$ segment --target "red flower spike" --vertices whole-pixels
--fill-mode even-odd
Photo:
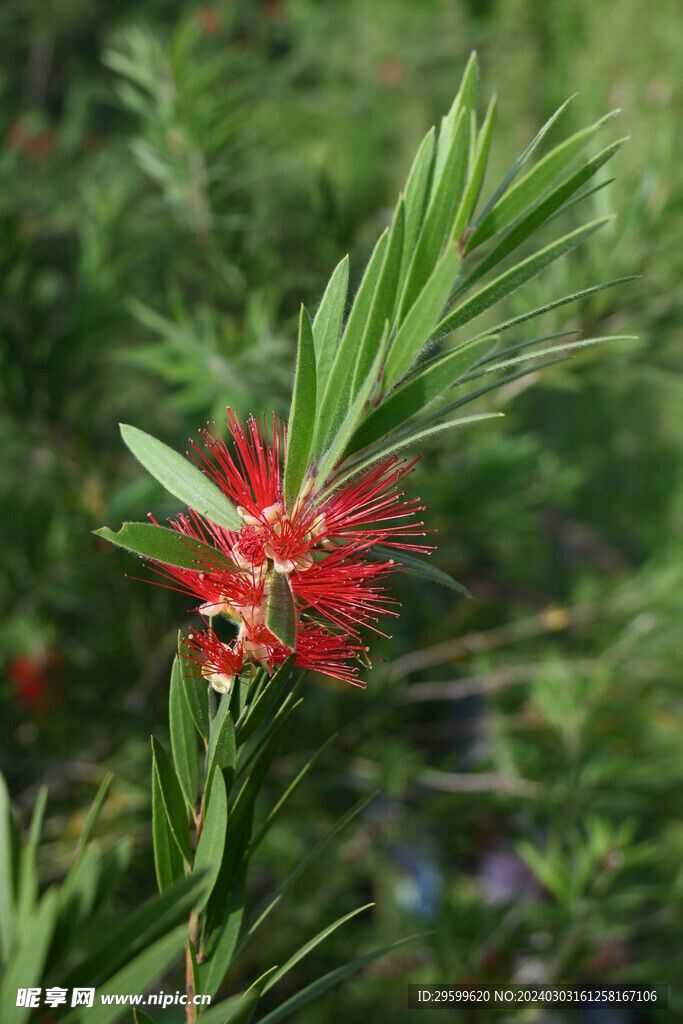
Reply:
[[[296,664],[358,685],[359,662],[366,650],[359,642],[363,627],[384,635],[377,625],[382,616],[398,616],[398,603],[389,596],[383,581],[399,567],[392,559],[367,559],[376,544],[426,553],[432,549],[416,539],[425,535],[424,524],[414,517],[425,509],[418,498],[406,500],[398,487],[419,460],[407,462],[391,457],[357,477],[319,504],[311,491],[305,492],[288,508],[284,502],[280,478],[281,424],[274,415],[270,429],[265,419],[250,417],[245,427],[228,409],[228,425],[235,446],[230,448],[215,424],[202,431],[206,451],[193,442],[193,459],[235,505],[244,524],[238,532],[219,527],[192,510],[171,522],[172,529],[215,549],[221,559],[197,558],[197,570],[156,563],[150,563],[165,585],[199,599],[198,611],[209,618],[220,614],[234,621],[238,635],[232,644],[223,644],[212,630],[191,635],[189,657],[200,664],[202,674],[219,692],[226,692],[245,663],[261,664],[271,672],[291,653],[266,627],[269,580],[274,571],[287,574],[297,609]]]

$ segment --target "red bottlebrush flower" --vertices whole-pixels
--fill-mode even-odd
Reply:
[[[244,524],[238,532],[216,525],[192,510],[171,523],[175,530],[216,550],[216,560],[208,556],[194,570],[152,562],[164,584],[199,599],[197,609],[204,617],[225,616],[238,627],[235,643],[224,645],[213,632],[193,634],[190,656],[200,663],[203,676],[223,693],[246,662],[264,665],[272,672],[291,652],[266,627],[270,582],[274,572],[287,576],[295,605],[297,623],[295,649],[296,663],[349,682],[357,682],[358,662],[365,649],[359,642],[363,627],[379,633],[378,621],[384,616],[398,616],[397,604],[386,591],[385,578],[399,567],[392,559],[367,558],[376,544],[422,552],[431,550],[416,538],[424,536],[424,525],[415,515],[425,509],[418,498],[406,500],[399,486],[415,464],[390,457],[319,502],[311,486],[287,507],[280,480],[281,424],[274,415],[271,424],[251,416],[245,427],[228,408],[229,426],[235,446],[230,448],[215,425],[202,431],[205,449],[193,443],[193,459],[235,506]]]

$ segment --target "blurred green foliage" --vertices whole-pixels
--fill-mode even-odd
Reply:
[[[405,981],[670,981],[680,975],[683,838],[675,785],[680,778],[681,532],[683,449],[681,311],[683,200],[680,130],[683,21],[677,0],[550,4],[537,0],[383,0],[259,0],[121,3],[5,0],[0,15],[5,60],[0,75],[0,412],[2,535],[2,766],[26,826],[38,784],[50,784],[49,813],[39,865],[45,883],[63,876],[88,803],[107,767],[117,776],[102,814],[104,847],[125,833],[136,839],[134,856],[117,898],[122,908],[153,892],[148,821],[148,732],[165,718],[168,673],[184,599],[125,579],[138,566],[89,535],[99,524],[175,509],[135,466],[118,439],[117,420],[133,422],[175,445],[229,403],[240,412],[286,411],[299,302],[314,306],[333,266],[349,250],[356,281],[422,133],[447,109],[471,48],[480,52],[483,97],[497,90],[500,108],[487,186],[491,188],[558,103],[579,90],[563,117],[568,132],[618,105],[630,142],[614,163],[619,179],[590,198],[597,216],[617,211],[613,226],[506,301],[509,316],[600,280],[638,273],[637,282],[590,297],[577,311],[547,313],[542,329],[638,333],[639,341],[590,353],[502,392],[507,420],[430,446],[414,477],[438,532],[436,562],[466,583],[476,600],[460,603],[423,583],[397,582],[404,612],[361,694],[311,679],[299,724],[271,773],[274,798],[325,733],[340,736],[264,844],[253,904],[258,908],[333,818],[377,785],[383,793],[341,838],[324,869],[304,875],[267,935],[268,950],[252,948],[235,991],[330,918],[369,898],[378,906],[340,931],[291,977],[293,989],[362,951],[425,927],[431,934],[369,969],[299,1017],[303,1020],[407,1019]],[[285,998],[289,977],[268,998]]]

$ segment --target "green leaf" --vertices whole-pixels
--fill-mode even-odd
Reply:
[[[401,947],[422,937],[419,933],[405,938],[373,951],[347,964],[333,970],[309,985],[288,999],[275,1009],[259,1020],[258,1024],[274,1024],[289,1017],[300,1010],[304,1006],[321,995],[326,991],[375,960]]]
[[[348,811],[338,819],[328,831],[298,864],[282,884],[273,898],[259,916],[250,926],[241,939],[236,955],[238,955],[260,926],[280,902],[283,896],[299,877],[310,865],[329,845],[339,832],[363,810],[377,794],[376,790],[359,801]]]
[[[472,341],[482,337],[501,333],[524,322],[542,315],[564,305],[581,300],[604,290],[636,280],[636,276],[632,275],[616,279],[590,287],[555,300],[547,304],[501,322],[467,340]]]
[[[414,302],[419,301],[437,266],[443,245],[449,241],[456,214],[465,188],[470,131],[470,123],[465,111],[461,110],[441,179],[435,185],[411,263],[400,304],[399,323],[409,319]],[[452,285],[459,268],[459,259],[456,259],[448,290]],[[441,304],[443,306],[447,297],[447,292]],[[434,321],[440,311],[434,315]]]
[[[417,152],[406,183],[404,200],[405,204],[405,216],[404,247],[400,278],[403,282],[413,253],[415,242],[423,222],[423,216],[427,205],[435,145],[435,130],[432,126],[425,136]]]
[[[375,903],[371,902],[353,910],[349,913],[341,917],[323,929],[291,956],[287,962],[270,976],[262,991],[263,995],[294,967],[300,961],[342,925],[364,911],[374,907]]]
[[[0,773],[0,949],[3,959],[7,960],[13,947],[15,927],[15,913],[14,909],[15,895],[14,889],[15,857],[14,843],[12,834],[13,822],[10,799],[4,777]]]
[[[133,1007],[133,1020],[134,1024],[156,1024],[156,1022],[147,1014],[137,1007]]]
[[[572,100],[574,95],[565,100],[561,105],[542,127],[529,144],[500,184],[482,211],[478,219],[476,227],[485,220],[489,213],[508,189],[523,166],[550,130]]]
[[[199,672],[192,668],[193,664],[186,655],[186,647],[183,635],[179,631],[178,638],[178,649],[181,681],[187,704],[195,726],[204,743],[208,743],[209,727],[209,706],[208,685]]]
[[[459,286],[458,293],[468,290],[475,281],[479,279],[500,262],[538,229],[544,223],[588,180],[596,173],[598,169],[620,149],[626,140],[621,139],[609,146],[553,190],[521,219],[481,261]]]
[[[373,366],[352,404],[335,437],[320,462],[314,484],[315,491],[323,487],[327,479],[340,459],[349,440],[353,434],[359,422],[360,418],[380,375],[381,367],[384,360],[389,332],[389,326],[387,321],[383,338],[378,348]]]
[[[472,52],[468,60],[458,91],[448,112],[442,119],[434,165],[432,191],[436,191],[443,176],[447,171],[447,164],[454,137],[461,115],[467,116],[476,109],[478,71],[476,53]]]
[[[436,424],[428,427],[423,426],[425,421],[418,421],[408,427],[402,432],[380,447],[368,451],[347,467],[346,464],[339,476],[334,479],[329,489],[320,495],[320,501],[324,500],[328,495],[345,483],[355,475],[376,462],[406,447],[412,446],[423,439],[452,428],[468,426],[474,423],[504,416],[499,412],[490,412],[465,417]]]
[[[290,681],[294,663],[294,656],[290,656],[274,673],[268,680],[265,686],[246,716],[237,733],[237,744],[240,745],[250,738],[264,721],[276,705]]]
[[[243,866],[239,876],[231,878],[225,901],[221,906],[215,927],[208,929],[202,948],[203,959],[199,966],[201,992],[213,995],[218,989],[232,961],[243,919],[245,904],[245,877],[246,867]]]
[[[470,591],[447,573],[424,560],[410,553],[401,550],[397,552],[377,544],[368,554],[368,558],[384,561],[388,559],[394,560],[397,567],[401,567],[406,571],[413,573],[456,592],[467,598],[472,598]]]
[[[497,302],[534,277],[560,257],[584,240],[591,234],[614,218],[605,217],[589,223],[557,240],[505,272],[446,315],[435,329],[440,332],[449,332],[479,316]]]
[[[347,254],[338,264],[330,279],[313,322],[313,333],[317,371],[317,405],[319,406],[340,344],[341,332],[346,303],[349,273],[349,258]]]
[[[112,772],[107,772],[101,782],[87,816],[76,847],[76,856],[80,856],[91,838],[100,816],[103,807],[109,793],[114,776]]]
[[[384,388],[389,388],[407,372],[433,333],[438,318],[446,303],[459,269],[460,259],[451,246],[439,260],[431,275],[413,305],[390,347],[383,377]]]
[[[635,340],[635,336],[628,336],[606,336],[579,340],[533,351],[514,357],[483,365],[468,375],[467,379],[472,380],[484,375],[504,369],[548,355],[552,355],[595,346],[606,342]]]
[[[43,970],[52,940],[57,918],[58,896],[54,889],[49,889],[44,895],[31,916],[22,923],[21,934],[8,959],[0,987],[0,1019],[3,1024],[23,1024],[31,1013],[31,1007],[16,1007],[17,988],[39,987],[43,974]]]
[[[362,388],[373,367],[378,349],[382,343],[382,334],[386,321],[392,322],[399,283],[404,236],[405,217],[404,200],[400,197],[393,220],[382,268],[356,361],[351,398],[352,402]]]
[[[286,462],[284,476],[284,495],[286,506],[291,507],[298,496],[308,468],[316,416],[316,360],[312,325],[307,311],[302,304],[300,314],[298,351],[296,373],[287,431]]]
[[[477,140],[473,166],[455,219],[451,234],[451,242],[458,243],[477,205],[487,166],[495,118],[496,100],[495,95],[491,100],[486,116]]]
[[[506,226],[541,196],[543,192],[569,164],[573,158],[604,124],[613,118],[618,111],[614,111],[565,140],[553,149],[541,160],[516,184],[507,191],[480,221],[468,242],[467,251],[469,252]]]
[[[281,643],[290,650],[294,650],[296,643],[296,612],[293,598],[288,578],[283,574],[275,571],[271,573],[266,615],[266,626]]]
[[[173,758],[179,782],[189,808],[193,809],[199,784],[197,737],[194,724],[185,694],[181,677],[180,655],[176,654],[172,669],[169,696],[169,715],[171,746]]]
[[[303,767],[270,812],[255,837],[252,838],[249,849],[250,856],[260,844],[287,803],[299,787],[323,753],[336,738],[336,733],[328,738]]]
[[[26,920],[33,911],[38,897],[39,881],[36,864],[38,851],[44,818],[48,791],[47,786],[43,785],[39,790],[34,807],[30,824],[28,841],[21,852],[18,895],[17,904],[17,919],[21,921]]]
[[[187,569],[213,571],[231,569],[231,562],[218,550],[193,538],[184,535],[174,530],[151,524],[127,522],[116,533],[105,527],[92,531],[98,536],[129,551],[153,560]]]
[[[233,505],[209,478],[186,458],[157,439],[130,425],[121,424],[120,429],[124,441],[132,453],[150,474],[171,494],[216,524],[231,530],[239,530],[243,524]]]
[[[236,745],[234,721],[230,712],[231,694],[224,694],[221,698],[217,712],[211,726],[206,762],[206,771],[205,775],[207,789],[211,784],[215,769],[219,768],[226,776],[225,782],[228,792],[232,784],[236,762]]]
[[[362,423],[349,442],[344,454],[348,456],[390,433],[413,416],[418,414],[428,405],[456,383],[480,358],[484,347],[488,350],[496,340],[486,336],[470,342],[466,342],[454,350],[433,359],[421,366],[385,399]]]
[[[191,910],[204,891],[207,881],[205,876],[200,876],[196,871],[193,876],[180,878],[171,884],[162,894],[156,895],[119,921],[99,939],[89,944],[86,959],[74,964],[64,978],[64,985],[74,985],[87,978],[90,984],[99,985],[159,938],[188,918]]]
[[[203,872],[207,880],[207,889],[195,908],[196,913],[200,913],[208,901],[219,874],[225,843],[228,815],[228,807],[226,787],[221,770],[212,774],[201,832],[194,861],[193,872]]]
[[[382,265],[389,232],[385,229],[375,246],[352,307],[320,405],[314,444],[314,452],[317,459],[326,450],[347,412],[356,357],[365,327]]]
[[[156,739],[152,736],[153,774],[163,806],[169,830],[179,851],[186,862],[190,864],[189,827],[188,812],[179,782],[172,763],[162,746]]]
[[[64,1018],[64,1024],[109,1024],[130,1011],[130,1006],[125,1004],[106,1004],[100,1000],[102,996],[145,992],[151,984],[163,975],[180,956],[187,939],[187,925],[182,925],[155,942],[98,989],[98,998],[93,1007],[78,1007]]]

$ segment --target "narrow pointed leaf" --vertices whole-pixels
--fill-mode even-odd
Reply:
[[[590,223],[564,236],[523,261],[498,277],[453,310],[438,324],[437,331],[444,332],[451,331],[480,315],[497,302],[537,275],[544,269],[584,240],[591,234],[610,221],[612,217],[605,217]]]
[[[206,780],[209,787],[216,767],[220,769],[226,774],[226,786],[229,791],[234,775],[236,763],[236,743],[234,722],[230,710],[231,698],[230,694],[224,694],[221,698],[217,713],[211,725],[209,743],[207,753]]]
[[[185,697],[191,717],[196,728],[205,745],[208,743],[209,727],[209,708],[208,685],[187,655],[187,649],[185,645],[185,639],[179,630],[178,637],[178,653],[181,681]]]
[[[169,695],[169,716],[171,744],[173,759],[181,787],[189,808],[193,808],[199,786],[198,753],[197,735],[185,694],[181,676],[180,656],[176,655],[173,663]]]
[[[281,643],[290,650],[294,650],[296,643],[296,612],[293,597],[287,576],[275,571],[271,574],[266,615],[266,626]]]
[[[92,531],[98,536],[131,552],[153,560],[187,569],[197,570],[206,569],[210,570],[231,568],[231,564],[217,549],[176,531],[152,524],[127,522],[116,533],[105,527]]]
[[[477,222],[477,226],[485,220],[491,210],[499,201],[508,189],[521,169],[575,96],[571,96],[565,101],[561,105],[542,127],[522,153],[496,190],[482,211]]]
[[[212,995],[217,991],[232,962],[242,923],[245,905],[245,869],[244,865],[238,877],[232,878],[226,900],[221,906],[221,912],[215,927],[208,929],[201,946],[202,959],[199,964],[200,992]]]
[[[496,100],[494,96],[491,101],[483,124],[477,140],[474,161],[451,233],[451,242],[459,241],[473,214],[477,204],[485,176],[495,119]]]
[[[183,877],[183,859],[169,827],[157,772],[153,768],[152,777],[152,829],[154,862],[158,888],[162,893]]]
[[[112,772],[107,772],[102,780],[92,804],[89,810],[78,841],[76,849],[76,855],[80,856],[91,838],[100,816],[103,807],[108,795],[114,777]]]
[[[10,799],[4,776],[0,773],[0,950],[3,960],[7,960],[13,945],[15,926],[15,896],[14,887],[15,853],[12,833],[13,823]]]
[[[17,916],[20,921],[26,920],[33,911],[38,897],[39,887],[39,881],[37,869],[37,856],[43,824],[48,793],[47,786],[43,785],[39,790],[35,803],[30,824],[28,841],[21,852],[19,886],[17,905]]]
[[[144,992],[171,967],[181,954],[187,938],[187,924],[173,930],[146,949],[98,989],[98,998],[93,1007],[78,1007],[64,1018],[64,1024],[109,1024],[122,1016],[122,1005],[114,1003],[106,1004],[101,1000],[101,996]]]
[[[121,424],[120,428],[124,442],[142,465],[171,494],[213,522],[228,529],[240,530],[242,522],[233,505],[199,468],[195,466],[186,458],[157,439],[130,425]]]
[[[458,291],[463,292],[500,262],[538,229],[544,223],[587,181],[596,173],[598,169],[620,149],[626,140],[622,139],[612,144],[554,189],[510,230],[464,280]]]
[[[471,342],[467,342],[450,352],[431,360],[413,374],[384,400],[362,423],[351,439],[345,451],[346,456],[364,448],[401,426],[410,418],[418,414],[428,405],[456,383],[495,343],[495,339],[484,337]]]
[[[553,355],[557,353],[564,353],[594,346],[608,342],[634,340],[634,336],[604,336],[595,338],[583,339],[537,350],[506,359],[489,363],[479,368],[468,375],[467,380],[472,380],[484,375],[495,372],[548,355]]]
[[[408,427],[400,434],[381,446],[365,453],[335,478],[329,491],[322,494],[320,500],[324,499],[327,494],[341,486],[355,475],[380,460],[384,459],[403,448],[413,446],[422,440],[449,429],[467,426],[475,423],[503,416],[499,411],[474,415],[444,422],[425,427],[422,421],[418,421]]]
[[[5,968],[0,987],[0,1019],[3,1024],[25,1024],[32,1012],[29,1006],[16,1006],[18,987],[27,988],[36,987],[40,984],[47,955],[51,944],[56,923],[58,904],[58,893],[53,889],[49,889],[44,895],[34,912],[28,920],[23,922],[20,935]]]
[[[378,545],[374,547],[367,557],[381,561],[394,560],[397,567],[425,578],[430,581],[446,587],[469,599],[473,597],[468,589],[447,573],[433,565],[429,562],[403,550],[398,551]]]
[[[349,258],[347,254],[338,264],[330,279],[313,322],[313,333],[317,371],[317,404],[319,407],[339,346],[347,296],[349,272]]]
[[[335,738],[335,734],[328,738],[303,767],[273,808],[260,828],[256,836],[251,839],[250,848],[250,856],[260,844],[289,800],[299,787],[315,764]]]
[[[437,264],[398,332],[390,348],[383,378],[385,389],[394,385],[410,368],[433,333],[438,318],[446,303],[459,269],[460,263],[458,256],[453,248],[449,247]]]
[[[359,422],[363,411],[378,380],[384,360],[389,332],[389,326],[387,321],[381,344],[378,348],[373,366],[352,404],[334,439],[321,460],[315,480],[314,488],[318,490],[324,485],[327,479],[342,456],[345,447],[357,426]]]
[[[574,134],[554,148],[544,157],[521,179],[506,192],[484,218],[480,220],[467,245],[467,250],[471,251],[510,223],[541,196],[543,192],[605,123],[612,119],[617,112],[613,111],[591,125]]]
[[[298,1012],[307,1004],[313,1000],[318,998],[326,991],[375,960],[390,953],[399,948],[422,937],[422,935],[416,934],[397,941],[365,955],[343,966],[333,970],[309,985],[287,1000],[260,1020],[258,1024],[276,1024],[280,1021],[288,1018],[293,1014]]]
[[[298,864],[282,884],[273,898],[260,915],[243,935],[237,951],[239,953],[265,920],[280,902],[284,895],[297,879],[318,856],[325,850],[340,831],[363,810],[378,793],[374,792],[356,803],[353,807],[338,819],[323,837]]]
[[[188,811],[179,781],[174,767],[163,746],[152,736],[153,769],[159,788],[170,831],[179,850],[186,862],[190,864],[189,827]]]
[[[367,321],[382,265],[389,232],[385,229],[375,246],[352,307],[320,405],[314,447],[315,454],[318,458],[328,446],[347,412],[358,350]]]
[[[351,398],[355,398],[371,371],[382,336],[386,321],[392,322],[400,275],[404,236],[405,215],[403,198],[401,196],[395,213],[386,249],[382,268],[358,354],[354,374]]]
[[[294,657],[290,657],[281,665],[268,680],[264,688],[254,703],[240,727],[237,734],[237,744],[241,745],[252,736],[274,708],[282,696],[291,679],[294,661]]]
[[[539,317],[552,310],[571,303],[576,302],[613,287],[628,283],[638,278],[632,275],[616,279],[590,287],[555,300],[549,303],[499,323],[468,340],[476,340],[481,337],[488,336],[501,333],[529,320]]]
[[[281,967],[272,974],[262,990],[264,994],[284,976],[299,962],[342,925],[364,911],[376,906],[371,902],[355,909],[349,913],[341,917],[323,929],[303,946]]]
[[[64,979],[64,986],[78,984],[80,979],[87,978],[92,980],[93,984],[100,984],[158,939],[189,918],[190,911],[201,895],[207,883],[204,876],[178,878],[164,893],[156,895],[126,916],[104,935],[99,935],[89,944],[86,959],[74,964]]]
[[[405,215],[404,248],[401,271],[401,280],[404,279],[422,223],[428,200],[435,145],[435,130],[433,126],[425,136],[416,154],[405,188]]]
[[[284,495],[286,504],[291,507],[298,495],[308,467],[314,430],[316,411],[316,360],[312,326],[308,312],[302,304],[300,315],[298,349],[296,373],[287,431],[287,447],[284,477]]]
[[[433,179],[433,189],[437,188],[446,170],[450,151],[461,113],[468,115],[470,111],[476,111],[478,69],[476,53],[472,52],[469,58],[458,90],[450,109],[442,121],[436,152]]]
[[[222,772],[216,770],[211,778],[207,804],[205,809],[201,832],[194,860],[193,871],[201,873],[206,879],[206,890],[194,909],[197,914],[203,910],[209,898],[219,874],[225,843],[228,815],[228,804],[226,788]]]
[[[411,263],[400,305],[399,322],[403,323],[409,318],[414,303],[418,302],[437,265],[444,243],[449,240],[455,218],[465,186],[467,171],[470,128],[469,117],[461,110],[446,164],[441,179],[435,186]],[[451,284],[459,266],[459,260]]]

